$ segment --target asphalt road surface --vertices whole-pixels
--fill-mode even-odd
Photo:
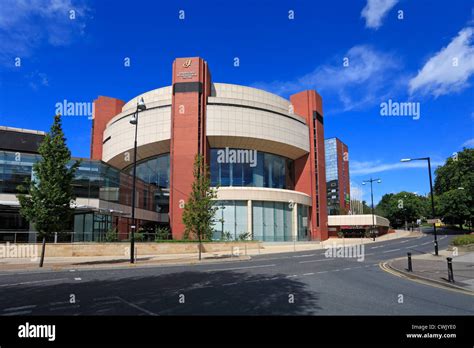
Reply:
[[[196,265],[139,267],[122,269],[42,271],[32,272],[0,273],[0,315],[234,315],[474,315],[474,297],[465,294],[422,284],[395,276],[380,269],[378,262],[405,255],[409,250],[414,254],[433,251],[433,237],[429,233],[420,237],[399,239],[366,245],[364,259],[350,258],[326,257],[323,250],[256,256],[250,260]],[[439,239],[440,250],[446,248],[452,236],[440,234]]]

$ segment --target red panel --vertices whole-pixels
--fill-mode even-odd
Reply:
[[[170,159],[170,225],[174,239],[183,239],[185,227],[182,221],[183,205],[187,200],[194,180],[193,173],[194,158],[197,153],[207,154],[207,145],[205,133],[205,116],[207,96],[210,92],[210,76],[206,63],[200,58],[193,58],[179,58],[174,61],[173,68],[173,86],[177,83],[196,82],[202,83],[203,93],[195,92],[180,92],[173,95],[172,106],[171,140]],[[199,140],[199,124],[201,124],[201,136]]]
[[[103,133],[106,127],[106,125],[111,119],[122,111],[122,107],[126,104],[124,101],[115,98],[100,96],[94,101],[94,115],[92,123],[91,146],[91,159],[102,160],[103,137]]]
[[[314,139],[313,112],[316,111],[322,116],[323,115],[322,100],[321,96],[313,90],[308,90],[293,95],[289,98],[293,105],[295,113],[305,118],[309,128],[310,146],[310,153],[300,158],[295,161],[295,187],[296,191],[304,192],[311,196],[312,202],[312,206],[310,215],[311,237],[314,240],[324,240],[328,238],[327,219],[326,177],[325,172],[324,135],[324,126],[318,121],[316,121],[316,142],[317,152],[314,148]]]

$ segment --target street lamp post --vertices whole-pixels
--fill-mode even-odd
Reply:
[[[137,103],[136,112],[132,116],[130,120],[130,124],[135,125],[134,151],[133,175],[132,194],[132,221],[130,241],[131,242],[130,247],[130,264],[135,262],[134,258],[135,254],[134,249],[134,243],[135,243],[134,239],[136,228],[135,210],[136,200],[136,175],[137,153],[137,141],[138,119],[139,111],[146,110],[146,106],[142,97]]]
[[[418,160],[426,160],[428,163],[429,179],[430,185],[431,207],[432,205],[432,219],[434,220],[435,218],[435,208],[434,203],[433,188],[432,181],[431,166],[430,157],[424,157],[422,158],[412,158],[414,159],[409,158],[401,159],[401,162],[408,162]],[[435,253],[436,256],[438,256],[438,244],[437,235],[436,224],[433,220],[434,243]]]
[[[374,179],[370,178],[370,180],[363,181],[362,184],[365,185],[366,183],[370,183],[371,191],[371,201],[372,219],[372,227],[373,241],[375,241],[375,229],[374,212],[373,193],[373,182],[381,183],[381,179]]]

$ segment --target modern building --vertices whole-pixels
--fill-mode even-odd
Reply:
[[[193,165],[196,154],[201,154],[209,166],[212,184],[218,187],[216,203],[218,207],[214,221],[214,238],[218,239],[225,235],[235,239],[244,234],[250,234],[253,239],[267,241],[324,240],[328,238],[323,104],[321,96],[315,90],[306,90],[290,96],[289,100],[265,91],[245,86],[213,82],[207,62],[198,57],[176,59],[173,64],[172,85],[145,92],[126,102],[112,97],[99,96],[94,102],[91,144],[91,158],[83,160],[74,182],[77,198],[76,214],[71,225],[72,240],[102,240],[107,230],[115,227],[124,238],[130,233],[131,219],[131,175],[133,171],[135,126],[129,122],[137,109],[137,102],[143,98],[147,108],[138,114],[137,137],[137,222],[140,229],[162,225],[168,226],[174,239],[182,239],[185,231],[182,219],[183,207],[190,194],[193,180]],[[10,182],[31,176],[32,163],[40,158],[33,153],[23,155],[19,162],[11,159],[17,149],[5,147],[0,154],[1,200],[9,201],[9,208],[18,211],[18,203],[13,192],[4,191]],[[32,231],[24,220],[21,228]]]
[[[330,138],[325,140],[325,151],[326,173],[327,199],[327,210],[329,215],[344,215],[349,213],[350,209],[350,187],[349,164],[348,146],[337,138]]]
[[[70,223],[69,233],[58,234],[60,241],[101,241],[109,230],[115,226],[122,231],[129,229],[131,223],[132,177],[107,164],[97,160],[81,159],[81,163],[73,181],[74,192],[77,198],[75,204],[75,213]],[[19,204],[16,194],[18,193],[17,186],[32,178],[33,164],[41,158],[37,153],[38,145],[44,137],[44,133],[35,131],[2,127],[0,130],[2,133],[0,153],[0,241],[21,242],[35,242],[37,235],[35,229],[19,214]],[[137,179],[137,191],[139,196],[136,215],[141,219],[144,230],[154,227],[159,218],[156,207],[156,187]],[[129,233],[122,232],[121,238],[126,239]]]
[[[183,206],[190,192],[193,179],[193,163],[196,154],[201,154],[210,167],[212,183],[219,186],[216,204],[221,208],[216,212],[215,238],[226,232],[235,238],[244,233],[249,233],[256,239],[268,241],[305,240],[319,240],[328,238],[324,144],[323,109],[321,96],[311,89],[292,95],[288,100],[262,90],[243,86],[213,82],[207,62],[200,58],[177,58],[173,64],[172,85],[145,92],[127,102],[113,98],[100,96],[94,102],[91,156],[92,160],[100,160],[121,170],[130,172],[133,164],[134,126],[129,122],[136,109],[137,101],[143,98],[147,108],[139,113],[138,130],[138,178],[155,186],[159,192],[156,203],[160,222],[168,221],[174,238],[182,239],[185,230],[182,220]]]

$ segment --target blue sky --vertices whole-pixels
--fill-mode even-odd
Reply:
[[[391,0],[329,1],[127,1],[47,0],[41,1],[3,0],[0,12],[0,125],[48,131],[58,101],[89,102],[101,94],[127,100],[145,91],[171,84],[171,63],[175,57],[200,56],[208,61],[214,82],[225,82],[260,87],[285,97],[304,89],[315,89],[324,97],[325,137],[336,136],[349,145],[352,189],[368,200],[371,194],[361,187],[362,180],[377,176],[384,181],[375,188],[376,202],[385,193],[404,190],[423,194],[429,191],[426,166],[424,162],[399,163],[400,158],[429,156],[438,164],[463,147],[474,145],[473,75],[474,71],[474,14],[472,1]],[[75,156],[88,157],[91,121],[86,117],[64,117],[64,126],[70,148]],[[382,116],[380,104],[387,101],[419,103],[419,118],[408,116]],[[239,57],[240,66],[234,67],[234,57]],[[127,56],[130,60],[130,67],[123,66]],[[179,19],[179,10],[184,10],[184,19]],[[294,11],[294,19],[289,19],[289,11]]]

